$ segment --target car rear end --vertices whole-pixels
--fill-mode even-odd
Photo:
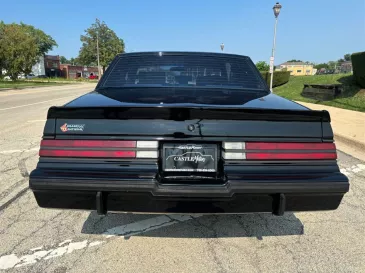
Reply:
[[[39,154],[40,158],[37,167],[30,175],[30,186],[40,207],[50,208],[94,210],[101,214],[112,211],[151,213],[236,213],[269,212],[280,216],[286,211],[336,210],[349,187],[348,179],[339,171],[335,146],[328,112],[312,111],[271,94],[248,57],[238,59],[246,68],[234,76],[236,56],[228,60],[226,54],[216,54],[205,56],[216,60],[224,59],[207,72],[206,65],[194,72],[188,57],[195,59],[202,55],[181,54],[185,59],[177,58],[175,53],[161,62],[160,52],[146,56],[135,54],[117,57],[101,80],[95,92],[84,96],[62,107],[53,107],[49,110]],[[160,68],[157,72],[149,67],[135,68],[136,58],[146,58],[151,55]],[[120,78],[127,82],[132,74],[134,87],[121,85],[114,89]],[[240,82],[231,82],[237,75],[248,84],[247,88],[238,88]],[[215,88],[223,75],[225,85]],[[178,88],[178,81],[195,87],[186,86]],[[121,60],[129,63],[128,67],[118,65]],[[209,84],[198,88],[198,81],[203,85],[207,80]],[[227,70],[233,70],[228,73],[228,82],[225,77]],[[145,86],[146,81],[154,86]],[[205,79],[197,81],[201,75]]]

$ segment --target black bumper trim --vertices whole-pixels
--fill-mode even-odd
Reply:
[[[108,211],[115,211],[153,213],[237,213],[270,212],[280,216],[286,211],[301,211],[334,210],[339,206],[344,195],[349,189],[349,183],[347,177],[340,173],[323,176],[312,177],[311,179],[290,179],[281,180],[272,178],[263,180],[228,179],[225,184],[208,185],[160,184],[157,180],[149,178],[142,179],[114,178],[107,179],[103,178],[54,177],[40,172],[33,172],[30,176],[30,187],[33,191],[39,206],[47,208],[95,210],[100,214],[104,214]]]
[[[146,192],[150,193],[154,196],[172,196],[195,197],[231,197],[237,193],[243,193],[248,194],[255,193],[264,193],[268,194],[283,193],[346,193],[349,189],[349,184],[347,181],[327,182],[305,182],[301,181],[283,182],[267,182],[229,181],[223,185],[173,185],[159,184],[156,180],[121,181],[119,180],[103,181],[72,179],[62,179],[48,178],[44,179],[34,178],[30,178],[30,188],[35,191],[38,190],[55,190],[78,191],[91,191],[114,192]]]

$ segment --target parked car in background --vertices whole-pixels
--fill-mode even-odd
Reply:
[[[31,73],[31,74],[25,76],[26,79],[32,79],[37,77],[37,76]]]
[[[87,78],[92,79],[98,79],[98,76],[92,73],[89,74],[91,75]]]
[[[286,211],[312,211],[337,209],[344,195],[349,189],[348,179],[339,169],[330,116],[327,111],[313,111],[299,104],[271,93],[260,73],[249,57],[231,54],[186,52],[149,52],[121,54],[117,56],[99,82],[94,91],[77,98],[62,106],[49,108],[39,153],[40,158],[35,170],[31,171],[29,183],[39,206],[48,208],[96,210],[100,215],[110,211],[153,213],[242,213],[265,212],[281,215]]]

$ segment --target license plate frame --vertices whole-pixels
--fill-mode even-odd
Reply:
[[[216,144],[178,143],[164,143],[162,146],[162,171],[168,173],[182,173],[213,174],[218,174],[218,145]]]

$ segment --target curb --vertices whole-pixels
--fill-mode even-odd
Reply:
[[[355,140],[346,136],[344,136],[340,134],[334,133],[334,137],[341,142],[350,146],[355,147],[361,150],[365,151],[365,143]]]

